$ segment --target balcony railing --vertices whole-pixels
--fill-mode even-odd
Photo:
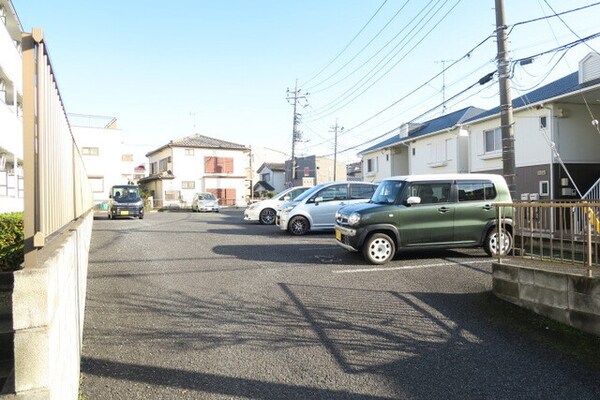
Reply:
[[[497,217],[502,220],[503,207],[513,208],[513,234],[514,244],[510,255],[537,260],[549,261],[561,264],[582,267],[588,270],[588,276],[592,276],[592,270],[597,270],[600,266],[600,200],[592,200],[588,202],[584,201],[544,202],[531,202],[507,204],[499,204],[497,208]]]
[[[23,98],[24,164],[25,180],[24,200],[25,267],[35,265],[37,250],[44,246],[51,236],[65,228],[70,223],[92,209],[93,205],[92,191],[79,150],[74,140],[58,88],[41,30],[35,28],[31,34],[23,34]]]

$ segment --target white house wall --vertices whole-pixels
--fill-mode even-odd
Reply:
[[[236,203],[243,204],[246,193],[245,180],[248,162],[248,154],[238,150],[194,148],[194,156],[186,155],[184,147],[164,148],[150,157],[150,163],[157,162],[166,157],[172,156],[171,171],[175,179],[163,180],[163,190],[172,190],[179,191],[181,195],[181,201],[186,205],[190,205],[195,193],[207,191],[207,189],[236,189]],[[204,157],[210,157],[233,158],[233,173],[223,177],[212,177],[213,174],[206,175],[204,161]],[[183,182],[194,182],[194,189],[183,188]],[[155,196],[163,199],[162,193]]]
[[[551,151],[549,140],[553,136],[549,109],[519,111],[514,114],[514,123],[513,132],[515,141],[514,145],[515,151],[515,167],[521,167],[540,165],[549,165],[551,158]],[[484,131],[491,130],[500,127],[500,117],[469,125],[470,137],[470,143],[469,156],[471,168],[471,172],[482,172],[502,169],[502,151],[492,154],[485,154],[484,141]],[[547,117],[547,129],[540,128],[540,119],[543,115]]]
[[[75,126],[71,129],[80,152],[85,147],[94,148],[98,148],[98,155],[84,155],[82,156],[87,175],[88,177],[97,178],[102,177],[103,187],[95,187],[93,195],[95,203],[106,201],[111,186],[118,184],[126,184],[127,180],[122,177],[121,170],[122,153],[121,149],[122,137],[122,132],[118,129],[110,129],[83,127]]]
[[[364,181],[371,182],[379,182],[384,179],[393,176],[392,171],[392,153],[390,149],[379,149],[362,155],[362,168]],[[369,159],[375,164],[374,170],[370,171],[368,169]]]
[[[428,174],[451,173],[455,173],[459,172],[458,161],[458,140],[457,142],[458,129],[453,131],[441,133],[421,138],[417,138],[411,145],[411,149],[414,149],[414,155],[410,155],[410,174]],[[431,154],[431,146],[440,146],[445,149],[445,157],[441,160],[433,160]]]
[[[557,104],[555,107],[555,115],[563,115],[556,118],[557,127],[555,140],[562,160],[566,163],[598,163],[600,159],[600,135],[592,123],[593,118],[585,105],[571,104]],[[600,105],[589,104],[593,114],[597,119],[600,114]]]

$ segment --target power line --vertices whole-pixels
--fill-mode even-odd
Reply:
[[[450,101],[460,96],[474,87],[478,85],[485,85],[491,81],[496,71],[492,71],[474,83],[469,86],[458,93],[452,96],[446,101]],[[399,128],[395,128],[383,134],[362,143],[349,147],[344,150],[338,152],[338,154],[344,153],[351,150],[356,149],[372,142],[380,139],[393,132]],[[412,123],[419,119],[428,114],[442,105],[442,103],[440,103],[431,108],[425,112],[411,119],[408,123]],[[328,154],[322,157],[330,156],[332,154]]]
[[[347,130],[346,130],[344,134],[347,134],[370,121],[379,116],[393,107],[397,105],[428,85],[434,80],[441,76],[443,71],[436,74],[428,80],[417,87],[397,100],[392,103],[383,109]],[[477,44],[461,57],[459,58],[445,69],[446,71],[454,66],[464,59],[470,57],[473,51],[474,51],[480,47],[493,37],[493,35],[490,35]]]
[[[384,0],[382,4],[360,30],[342,50],[327,64],[318,72],[311,78],[304,83],[305,85],[309,83],[316,78],[331,65],[342,55],[357,38],[371,22],[380,11],[387,2],[389,0]]]
[[[582,38],[568,25],[560,15],[556,13],[556,12],[548,2],[547,0],[544,0],[545,3],[559,20],[579,39],[581,40]],[[587,43],[583,43],[592,51],[597,54],[599,53]]]
[[[360,90],[366,85],[384,68],[407,46],[404,46],[398,51],[384,64],[376,71],[363,83],[344,97],[337,100],[332,103],[322,111],[320,113],[316,119],[324,118],[333,114],[350,104],[362,95],[376,84],[388,74],[426,39],[433,31],[450,13],[462,0],[458,0],[454,5],[440,20],[436,22],[434,26],[428,31],[395,63],[382,74],[374,81],[348,101],[346,100]],[[427,22],[428,22],[434,17],[432,16]],[[345,101],[346,101],[343,105],[339,105]],[[348,93],[351,89],[345,92]],[[365,75],[361,81],[366,77]],[[423,26],[419,31],[423,29]]]
[[[547,0],[543,0],[548,6],[552,11],[555,15],[541,17],[528,20],[519,22],[512,24],[509,33],[516,27],[522,25],[557,17],[560,19],[560,16],[579,11],[592,7],[600,5],[600,2],[593,3],[588,5],[558,13],[556,13],[548,3]]]
[[[380,35],[389,25],[400,13],[411,0],[407,0],[398,10],[367,44],[360,49],[352,58],[343,65],[336,71],[326,78],[320,82],[314,85],[309,88],[313,93],[318,93],[327,90],[345,80],[359,69],[361,68],[384,49],[392,41],[390,41],[379,50],[375,55],[370,58],[357,69],[356,69],[349,74],[334,83],[323,89],[317,90],[313,90],[329,80],[336,75],[358,57],[367,47],[371,45],[373,41],[379,37]],[[392,40],[396,38],[403,30],[401,30]]]

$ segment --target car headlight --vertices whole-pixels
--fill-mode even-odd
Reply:
[[[351,225],[356,225],[359,223],[361,218],[360,214],[356,213],[352,213],[348,218],[348,224]]]
[[[294,207],[295,206],[287,206],[281,209],[282,214],[283,213],[287,213],[291,211]]]
[[[249,205],[248,208],[250,210],[256,209],[258,204],[259,203],[253,203]]]
[[[342,213],[341,213],[338,211],[336,211],[335,218],[337,220],[341,219],[342,217]]]

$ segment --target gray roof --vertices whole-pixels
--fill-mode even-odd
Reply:
[[[541,102],[561,96],[584,88],[599,82],[588,82],[580,84],[578,80],[578,72],[575,72],[536,89],[524,95],[514,99],[512,102],[513,109],[521,108],[533,104]],[[497,106],[469,119],[464,122],[469,122],[482,119],[500,114],[500,107]]]
[[[170,141],[169,143],[154,150],[148,153],[147,156],[168,147],[177,147],[200,148],[230,149],[235,150],[250,150],[249,148],[243,145],[230,142],[198,134]]]
[[[378,149],[390,147],[403,142],[406,141],[412,140],[417,137],[423,136],[427,134],[438,132],[450,129],[483,112],[485,110],[474,107],[469,107],[417,124],[409,131],[408,136],[400,138],[399,135],[395,135],[366,149],[361,151],[359,154],[361,154]]]
[[[285,164],[283,163],[274,163],[266,162],[261,165],[257,172],[263,169],[263,168],[267,168],[271,170],[272,171],[285,171]]]

